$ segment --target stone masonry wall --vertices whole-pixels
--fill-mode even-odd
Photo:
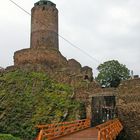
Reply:
[[[123,124],[124,128],[125,134],[122,135],[126,135],[126,139],[129,140],[139,140],[140,138],[140,80],[139,78],[137,79],[128,80],[123,82],[122,82],[118,89],[118,101],[117,105],[118,111],[118,116],[121,120]]]
[[[15,52],[14,57],[14,62],[15,66],[29,64],[42,64],[47,66],[50,67],[65,65],[67,62],[67,60],[63,57],[59,51],[52,50],[42,49],[25,49]]]

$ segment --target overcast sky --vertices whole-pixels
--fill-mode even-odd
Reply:
[[[66,42],[60,38],[59,46],[62,54],[68,59],[73,58],[79,61],[83,66],[87,65],[93,68],[93,73],[97,74],[96,67],[102,62],[114,59],[127,66],[130,70],[134,70],[134,74],[140,74],[140,10],[140,0],[76,0],[52,0],[56,4],[59,11],[59,34],[64,37],[96,59],[97,60],[92,59],[70,45]],[[13,64],[13,56],[14,52],[21,49],[30,47],[30,16],[25,13],[18,8],[14,5],[8,0],[1,0],[0,7],[0,66],[5,67]],[[33,5],[38,0],[14,0],[26,10],[30,12]]]

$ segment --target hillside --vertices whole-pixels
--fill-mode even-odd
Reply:
[[[80,115],[74,112],[81,112],[79,111],[82,106],[82,104],[72,99],[71,100],[72,92],[71,88],[67,85],[62,84],[55,82],[48,77],[46,73],[32,72],[18,70],[16,71],[10,72],[0,73],[0,125],[0,133],[4,133],[11,134],[26,140],[31,139],[36,136],[36,132],[35,127],[38,124],[44,124],[64,121],[69,120],[74,120]]]

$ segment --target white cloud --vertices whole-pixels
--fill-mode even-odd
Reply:
[[[51,0],[57,4],[57,8],[59,9],[59,20],[60,34],[97,59],[102,62],[106,61],[110,59],[116,59],[127,66],[131,69],[133,69],[135,74],[140,74],[140,66],[138,65],[140,61],[140,23],[140,0],[119,0],[115,1],[109,0],[88,0],[84,1],[78,0],[73,0],[69,1],[63,0]],[[30,43],[30,16],[26,14],[10,2],[8,1],[1,1],[0,8],[0,20],[1,18],[0,27],[0,44],[1,48],[0,53],[0,66],[6,67],[8,65],[13,65],[13,55],[14,51],[24,48],[29,47]],[[67,43],[64,40],[60,39],[60,49],[63,55],[69,58],[74,58],[81,62],[83,66],[84,65],[88,65],[94,68],[93,73],[95,73],[95,69],[98,65],[96,61],[92,60],[88,57],[77,50],[73,48]],[[17,0],[13,0],[18,3],[28,11],[30,12],[31,9],[36,0],[23,0],[25,1]]]

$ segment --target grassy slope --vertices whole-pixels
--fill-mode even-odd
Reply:
[[[71,99],[70,97],[72,93],[71,89],[69,86],[58,83],[53,82],[51,79],[49,79],[45,73],[30,72],[20,71],[13,71],[15,72],[10,72],[3,74],[0,75],[0,129],[0,133],[9,133],[24,139],[32,139],[36,134],[36,132],[34,128],[36,124],[45,124],[55,122],[59,122],[63,120],[63,118],[64,114],[68,111],[70,115],[67,118],[67,120],[71,120],[76,118],[75,113],[80,107],[80,103],[77,102]]]

